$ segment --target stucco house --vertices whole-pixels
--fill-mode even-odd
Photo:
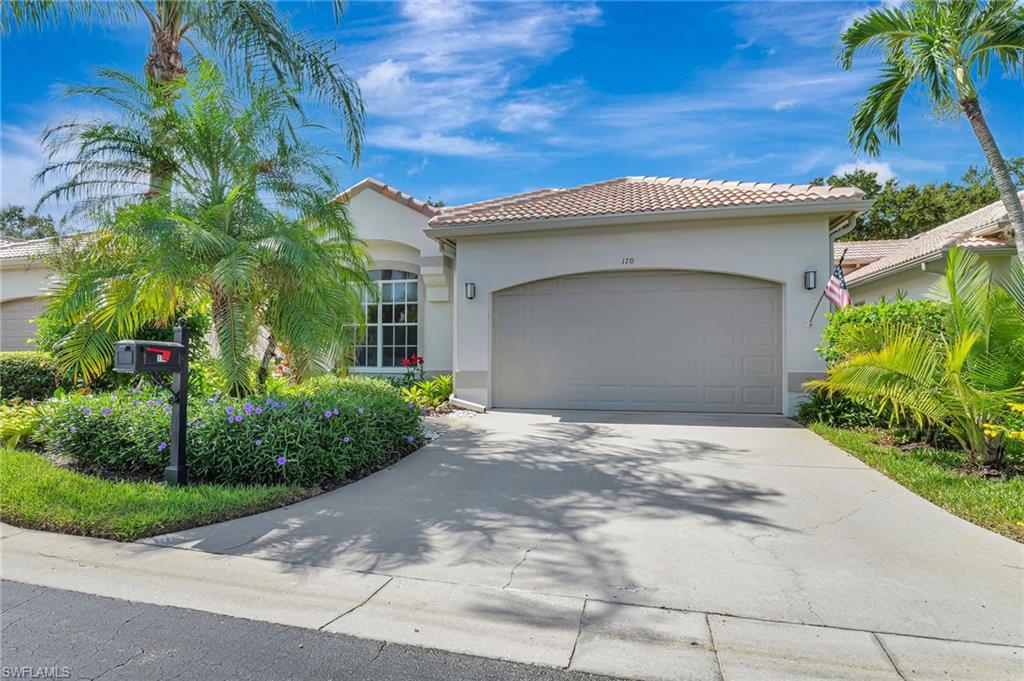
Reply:
[[[17,351],[34,349],[29,341],[35,337],[36,327],[32,320],[43,312],[45,305],[44,292],[52,272],[40,258],[53,249],[53,239],[24,240],[5,237],[0,244],[0,351]]]
[[[971,213],[908,239],[836,243],[835,254],[837,260],[843,250],[848,249],[843,269],[854,305],[878,300],[883,297],[891,300],[900,295],[913,299],[926,297],[937,280],[945,271],[946,254],[951,248],[960,247],[979,253],[997,276],[1007,271],[1016,253],[1007,211],[1000,200]]]
[[[548,189],[439,210],[370,178],[342,194],[359,233],[369,246],[383,293],[356,372],[401,371],[400,358],[415,351],[426,357],[428,371],[454,371],[456,403],[473,408],[544,408],[792,413],[805,381],[820,374],[824,366],[815,352],[823,320],[808,321],[831,267],[833,240],[850,229],[857,214],[871,206],[858,189],[648,177],[627,177],[565,189]]]
[[[367,302],[368,328],[351,371],[372,374],[403,373],[402,359],[414,354],[424,356],[428,373],[454,373],[455,403],[472,409],[513,408],[792,413],[807,381],[825,369],[815,350],[824,320],[820,313],[812,324],[809,319],[831,270],[833,242],[852,228],[857,215],[872,205],[857,188],[646,177],[626,177],[570,188],[548,189],[440,209],[371,178],[361,181],[339,195],[372,258],[380,301]],[[47,270],[13,246],[0,247],[3,270],[4,347],[21,346],[32,331],[24,319],[39,312]]]

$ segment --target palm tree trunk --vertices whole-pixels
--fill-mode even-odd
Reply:
[[[157,86],[164,87],[183,76],[186,72],[181,47],[182,36],[181,29],[181,8],[177,0],[157,0],[155,14],[147,13],[150,20],[152,33],[151,48],[145,64],[144,70],[149,81]],[[171,188],[170,174],[155,163],[150,167],[149,196],[153,197],[169,193]],[[170,101],[165,103],[173,105],[174,96],[171,90],[162,90]],[[157,131],[154,136],[159,145],[164,138],[166,132]]]
[[[1024,209],[1004,159],[986,122],[978,98],[963,99],[960,103],[985,154],[1002,201],[1007,210],[1014,238],[1018,259],[1024,259]]]
[[[261,389],[265,387],[269,371],[269,365],[276,349],[276,340],[272,332],[269,332],[266,349],[263,354],[257,376],[258,387]]]

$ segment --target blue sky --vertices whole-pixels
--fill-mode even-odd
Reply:
[[[326,4],[282,3],[296,27],[337,40],[341,60],[360,83],[368,111],[367,146],[359,168],[338,166],[341,186],[371,175],[416,195],[458,203],[548,186],[567,186],[626,175],[659,175],[798,183],[861,163],[906,181],[956,180],[967,165],[985,163],[966,121],[935,117],[920,93],[908,98],[903,115],[903,144],[875,159],[857,159],[845,141],[851,108],[875,75],[870,59],[850,73],[836,67],[833,57],[834,39],[849,21],[870,5],[851,2],[781,3],[474,3],[449,2],[353,3],[341,28],[336,29]],[[148,48],[148,32],[143,25],[116,29],[56,28],[4,37],[2,56],[2,203],[33,203],[41,192],[30,180],[42,161],[35,141],[45,124],[91,112],[89,103],[61,98],[63,85],[90,81],[96,66],[140,70]],[[1024,89],[997,72],[982,86],[983,106],[1006,156],[1024,155]],[[321,133],[319,138],[342,149],[339,135]]]

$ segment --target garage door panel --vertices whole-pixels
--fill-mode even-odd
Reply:
[[[493,403],[499,407],[780,412],[781,408],[781,291],[777,285],[733,276],[707,273],[650,271],[580,275],[531,283],[495,294],[493,301],[494,334]]]

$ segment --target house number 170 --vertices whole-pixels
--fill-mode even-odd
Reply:
[[[621,261],[622,265],[630,265],[634,264],[635,261],[633,257],[623,257]]]

